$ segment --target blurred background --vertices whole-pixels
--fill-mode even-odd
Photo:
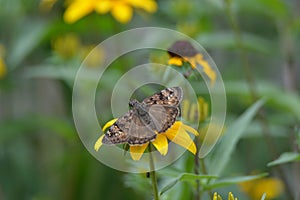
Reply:
[[[299,152],[299,140],[300,102],[299,92],[300,60],[300,1],[296,0],[198,0],[147,0],[142,3],[126,0],[89,0],[85,1],[75,0],[0,0],[0,199],[152,199],[143,193],[141,187],[148,188],[147,184],[134,183],[135,178],[105,166],[90,155],[81,142],[75,129],[72,116],[72,90],[75,74],[86,55],[100,42],[122,31],[138,27],[155,26],[173,29],[188,35],[199,42],[209,53],[220,70],[227,92],[227,126],[248,107],[260,97],[267,99],[263,109],[246,130],[239,142],[230,161],[230,167],[223,172],[227,175],[248,174],[255,172],[267,172],[285,187],[274,199],[299,199],[300,168],[297,162],[281,165],[279,171],[266,165],[285,152]],[[133,57],[119,58],[110,68],[100,89],[104,104],[110,102],[109,92],[118,78],[138,62]],[[252,193],[238,185],[218,190],[222,195],[232,191],[240,199],[255,199]],[[149,55],[145,60],[167,63],[168,57],[167,53],[162,52]],[[88,62],[91,67],[103,59],[105,52],[100,49]],[[99,119],[101,126],[112,117],[110,112]],[[193,192],[186,189],[185,193],[189,198]],[[260,187],[273,187],[267,184]]]

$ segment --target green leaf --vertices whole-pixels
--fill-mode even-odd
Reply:
[[[206,48],[214,48],[229,49],[233,49],[237,48],[236,39],[233,32],[213,32],[211,33],[206,33],[208,34],[203,33],[198,37],[198,41]],[[273,50],[271,41],[268,40],[264,38],[259,37],[259,36],[247,33],[243,33],[242,38],[242,45],[245,49],[266,54],[270,54]]]
[[[73,86],[73,83],[78,69],[74,67],[59,65],[54,65],[47,64],[43,65],[39,65],[32,67],[28,68],[24,74],[26,78],[48,78],[57,79],[65,81],[71,86]]]
[[[212,174],[220,175],[222,171],[223,170],[230,159],[230,157],[233,152],[235,148],[237,143],[242,136],[247,127],[251,122],[255,115],[259,109],[264,103],[264,100],[259,100],[249,108],[230,126],[228,128],[226,132],[222,138],[221,138],[219,144],[218,142],[214,148],[214,149],[208,157],[209,161],[208,165],[209,173]]]
[[[273,83],[261,81],[260,81],[256,83],[257,87],[257,90],[259,95],[264,97],[268,99],[268,104],[272,104],[277,107],[275,108],[278,109],[279,108],[283,109],[288,112],[293,113],[300,121],[300,98],[299,94],[290,92],[284,91],[278,86],[277,86]],[[228,80],[225,84],[226,89],[226,93],[231,95],[232,94],[243,95],[247,97],[249,97],[248,86],[244,81],[236,81],[228,82]]]
[[[11,66],[11,68],[15,68],[20,65],[20,64],[31,52],[41,41],[48,31],[49,29],[49,24],[45,22],[39,21],[24,21],[18,32],[18,33],[14,39],[7,58],[9,66]]]
[[[245,130],[244,135],[243,133],[243,138],[259,138],[263,137],[262,132],[262,128],[260,123],[259,122],[257,119],[252,121],[251,126]],[[280,125],[276,123],[270,123],[269,125],[270,135],[271,137],[278,138],[285,138],[287,137],[290,130],[285,126],[284,125]]]
[[[230,185],[237,184],[242,182],[249,181],[262,178],[267,176],[269,174],[267,173],[261,173],[261,174],[245,176],[234,177],[226,178],[222,178],[217,180],[212,184],[211,184],[204,186],[205,190],[213,189]]]
[[[300,161],[300,153],[292,152],[286,152],[282,154],[281,154],[279,158],[267,164],[269,165],[266,166],[273,166],[286,163],[290,162],[299,161]]]
[[[25,116],[27,117],[11,120],[7,120],[0,123],[0,129],[3,134],[0,134],[0,143],[15,139],[17,137],[24,134],[29,133],[34,133],[38,130],[43,129],[53,131],[51,132],[56,133],[64,138],[68,140],[71,140],[75,138],[76,134],[76,132],[74,126],[70,122],[63,119],[58,119],[60,118],[42,116],[34,115]]]
[[[289,11],[288,6],[289,8],[288,3],[285,2],[287,1],[277,0],[250,0],[252,1],[244,0],[239,0],[241,1],[237,1],[239,5],[243,11],[250,12],[253,14],[259,13],[260,14],[267,15],[272,18],[275,19],[281,19],[281,20],[288,16]]]
[[[174,179],[161,189],[160,195],[161,195],[173,187],[180,181],[192,181],[204,179],[208,179],[217,178],[217,176],[211,175],[198,175],[190,173],[183,173],[178,176],[178,177]]]

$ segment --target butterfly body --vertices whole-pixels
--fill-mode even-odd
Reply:
[[[158,134],[164,132],[173,125],[176,119],[180,112],[179,105],[181,103],[183,94],[181,87],[173,87],[171,88],[167,88],[145,99],[141,102],[134,99],[129,101],[129,105],[132,109],[119,118],[108,130],[103,138],[102,143],[107,144],[116,144],[127,143],[130,145],[141,145],[154,140]]]

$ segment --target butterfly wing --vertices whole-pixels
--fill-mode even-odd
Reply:
[[[183,97],[183,93],[182,88],[178,87],[170,87],[172,88],[167,88],[158,93],[155,94],[143,100],[143,103],[147,104],[149,107],[149,113],[156,127],[157,132],[159,133],[164,132],[169,128],[175,123],[176,119],[180,112],[179,105],[181,102]]]
[[[128,132],[130,128],[130,125],[132,118],[133,113],[131,109],[130,111],[125,114],[116,121],[108,130],[105,134],[105,135],[102,141],[103,144],[120,144],[125,143],[128,141],[129,137]]]
[[[166,131],[169,127],[173,125],[180,111],[179,109],[179,105],[182,100],[183,93],[181,87],[173,87],[171,88],[167,88],[143,100],[142,104],[144,104],[148,107],[149,111],[148,111],[150,118],[149,120],[145,120],[145,117],[140,116],[133,110],[131,110],[118,119],[109,129],[106,133],[101,143],[108,144],[118,144],[127,143],[131,145],[139,145],[144,144],[156,138],[155,130],[159,133]]]
[[[148,105],[156,105],[154,104],[169,106],[179,106],[183,98],[183,92],[181,87],[170,87],[172,88],[167,88],[149,97],[144,99],[143,102],[144,103]]]
[[[155,125],[156,129],[155,130],[159,133],[165,132],[168,129],[175,123],[176,119],[180,112],[179,107],[171,106],[152,105],[149,110],[149,115],[150,115],[152,120]]]
[[[146,124],[145,123],[133,110],[131,110],[122,116],[109,128],[104,137],[102,141],[103,144],[118,144],[127,143],[131,145],[141,145],[146,143],[156,138],[156,135],[152,128],[154,127],[153,122]]]
[[[156,138],[155,127],[153,121],[149,120],[145,120],[145,118],[138,115],[134,112],[131,123],[129,131],[129,135],[128,144],[133,145],[141,145],[153,140],[154,139]]]

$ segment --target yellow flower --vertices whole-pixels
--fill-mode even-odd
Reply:
[[[206,119],[208,115],[208,104],[205,100],[204,98],[200,97],[198,99],[198,108],[197,110],[197,105],[196,103],[192,103],[188,100],[183,100],[182,107],[182,117],[187,120],[190,121],[194,121],[198,118],[199,122],[204,122]]]
[[[59,55],[64,58],[70,58],[77,54],[79,49],[81,45],[79,37],[77,35],[70,33],[63,36],[59,37],[52,42],[52,46],[55,52]]]
[[[85,59],[85,66],[90,67],[98,67],[102,65],[104,61],[105,57],[105,53],[104,49],[99,46],[93,45],[88,45],[86,46],[82,46],[80,49],[80,54],[83,59]]]
[[[216,79],[216,73],[212,68],[208,62],[204,59],[203,55],[196,50],[189,42],[185,41],[176,41],[168,50],[170,57],[171,58],[167,61],[169,65],[182,66],[185,62],[189,63],[192,69],[195,69],[198,65],[202,67],[203,71],[208,77],[211,81],[213,85]]]
[[[215,192],[213,198],[213,200],[222,200],[222,197],[221,196],[216,193],[218,192]],[[228,194],[228,200],[238,200],[238,199],[234,197],[234,196],[230,191]]]
[[[177,29],[178,31],[187,35],[191,37],[196,37],[199,32],[199,27],[197,23],[198,22],[191,22],[193,21],[187,22],[186,20],[182,23],[183,22],[179,22],[177,25]]]
[[[73,23],[88,14],[94,11],[100,14],[105,14],[110,12],[116,20],[122,23],[126,23],[130,21],[132,17],[133,9],[134,8],[142,9],[150,13],[156,12],[157,8],[157,3],[153,0],[74,0],[67,8],[64,14],[64,20],[68,23]]]
[[[0,44],[0,79],[1,79],[5,76],[7,72],[7,68],[3,58],[5,55],[5,50],[4,46]]]
[[[58,0],[41,0],[39,5],[39,9],[43,12],[47,12],[51,10],[54,5],[57,1]]]
[[[248,181],[244,182],[239,184],[242,190],[249,196],[253,199],[260,199],[265,192],[268,199],[274,199],[278,197],[282,194],[284,187],[284,186],[281,180],[277,178],[275,178],[269,177],[271,178],[266,178]]]
[[[183,147],[191,152],[191,153],[196,154],[197,148],[196,150],[196,146],[190,136],[189,136],[188,132],[193,134],[197,137],[199,135],[197,131],[191,127],[182,123],[181,121],[176,121],[171,127],[164,132],[162,133],[157,134],[157,136],[155,140],[151,142],[160,153],[162,155],[166,155],[168,152],[168,140],[169,140]],[[130,146],[130,154],[133,160],[139,160],[149,144],[149,142],[142,145],[138,145]],[[96,150],[97,152],[102,145],[102,140],[104,136],[103,134],[96,142],[94,146],[95,151]],[[112,125],[118,119],[113,119],[106,123],[103,128],[103,131]]]
[[[1,79],[6,75],[7,71],[6,66],[2,58],[0,56],[0,79]]]

